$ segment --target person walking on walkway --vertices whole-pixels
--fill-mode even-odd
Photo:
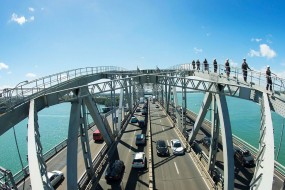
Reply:
[[[214,73],[218,72],[217,71],[217,65],[218,67],[217,62],[215,58],[213,62],[214,69]]]
[[[247,82],[247,69],[251,70],[248,65],[245,58],[243,60],[242,67],[243,77],[245,82]]]
[[[200,70],[200,63],[199,58],[196,62],[197,70]]]
[[[208,63],[206,59],[205,59],[203,63],[204,63],[204,70],[207,71],[208,71]]]
[[[225,65],[225,69],[227,77],[228,81],[229,80],[230,72],[230,66],[229,59],[226,59]]]
[[[272,91],[272,81],[271,74],[276,75],[270,71],[270,67],[271,66],[267,65],[266,76],[267,82],[266,89],[267,91],[269,87],[270,91]]]
[[[193,59],[192,64],[193,70],[195,70],[195,61]]]

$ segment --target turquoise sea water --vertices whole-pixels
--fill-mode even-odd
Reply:
[[[227,100],[233,134],[236,135],[253,146],[258,147],[260,119],[260,106],[257,104],[252,102],[231,97],[227,97]],[[42,146],[43,146],[43,152],[47,151],[67,138],[69,120],[70,104],[68,103],[65,103],[47,108],[38,113],[38,120]],[[11,170],[13,174],[21,170],[21,165],[17,151],[14,137],[13,130],[10,130],[0,137],[0,166]],[[27,134],[27,119],[15,126],[15,128],[18,144],[24,166],[28,165],[26,157],[27,153],[27,144],[26,140]],[[187,108],[192,110],[198,114],[204,95],[201,93],[187,93]],[[278,149],[283,120],[280,116],[272,112],[272,117],[274,125],[275,144],[276,150]],[[285,136],[281,148],[282,146],[279,156],[278,161],[284,165],[285,165]],[[178,100],[181,100],[181,94],[178,94]],[[206,118],[210,119],[210,114],[208,114]]]

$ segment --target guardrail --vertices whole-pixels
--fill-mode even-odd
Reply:
[[[126,71],[126,69],[120,67],[110,66],[100,66],[96,67],[90,67],[74,69],[47,76],[31,81],[25,81],[18,83],[15,88],[7,88],[2,90],[1,94],[0,103],[1,107],[5,107],[5,109],[9,109],[9,108],[19,104],[25,101],[28,96],[41,92],[45,91],[46,89],[64,82],[67,82],[73,79],[84,76],[90,75],[107,72],[114,71]]]
[[[219,64],[218,63],[216,72],[214,71],[214,67],[213,64],[209,64],[206,70],[203,63],[200,64],[201,66],[199,71],[198,71],[196,67],[194,70],[192,63],[185,63],[187,64],[182,64],[176,65],[170,68],[175,70],[182,71],[193,71],[208,73],[216,73],[219,76],[225,75],[226,73],[225,65]],[[266,72],[265,71],[263,72],[251,70],[247,70],[247,80],[249,84],[251,84],[261,86],[265,89],[267,82],[266,76]],[[272,74],[271,76],[272,82],[272,89],[275,93],[279,92],[280,93],[285,93],[285,81],[284,79]],[[243,71],[241,68],[235,67],[230,67],[230,78],[237,81],[243,81]]]
[[[147,116],[148,118],[147,122],[149,130],[148,137],[149,135],[148,144],[149,150],[148,148],[149,156],[148,164],[149,178],[149,190],[153,190],[154,188],[154,178],[153,163],[152,159],[153,155],[152,142],[152,129],[150,119],[150,99],[148,99],[148,112]]]
[[[234,144],[239,146],[239,147],[248,149],[252,154],[255,158],[258,152],[258,149],[254,147],[248,143],[244,141],[235,135],[232,135]],[[284,177],[285,177],[285,167],[281,164],[278,162],[276,161],[274,162],[275,166],[275,171],[276,171],[281,175]],[[187,109],[187,113],[190,118],[195,121],[197,116],[195,113]],[[203,124],[210,128],[211,126],[211,122],[206,119],[205,118]],[[204,128],[209,134],[211,132]]]

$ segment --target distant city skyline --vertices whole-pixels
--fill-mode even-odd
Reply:
[[[202,62],[206,58],[210,65],[215,57],[219,64],[223,64],[228,57],[231,66],[241,67],[243,58],[246,58],[250,68],[265,73],[266,66],[270,65],[272,72],[285,79],[285,35],[283,29],[285,24],[284,17],[285,2],[281,1],[249,0],[234,0],[230,1],[224,0],[182,0],[178,1],[164,0],[119,0],[115,1],[89,0],[82,1],[70,0],[51,1],[35,0],[24,1],[20,0],[2,0],[0,4],[0,89],[13,87],[21,81],[32,80],[71,69],[102,66],[116,66],[131,70],[142,69],[153,69],[157,68],[165,69],[175,65],[189,63],[198,59]]]

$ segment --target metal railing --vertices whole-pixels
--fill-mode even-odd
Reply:
[[[257,156],[258,150],[258,149],[246,142],[241,139],[235,135],[234,134],[232,135],[233,139],[233,143],[238,146],[242,148],[248,149],[252,154],[255,158]],[[274,165],[275,163],[275,171],[276,171],[284,177],[285,177],[285,167],[281,164],[275,160]],[[187,109],[187,114],[189,114],[190,118],[194,120],[197,116],[197,114]],[[208,126],[206,127],[211,127],[211,122],[209,120],[205,119],[204,120],[203,124],[206,125]]]
[[[107,72],[114,71],[126,71],[126,69],[120,67],[110,66],[99,66],[97,67],[89,67],[70,70],[62,72],[47,76],[31,81],[18,85],[14,88],[11,88],[3,89],[1,93],[0,102],[0,106],[7,109],[8,108],[12,107],[21,103],[25,101],[27,97],[37,93],[42,92],[48,88],[66,82],[79,77],[90,75]]]
[[[170,68],[171,69],[179,71],[190,71],[201,72],[210,74],[211,73],[215,73],[219,76],[222,76],[226,74],[225,66],[220,64],[218,65],[217,70],[218,71],[214,72],[214,68],[212,64],[209,64],[208,68],[206,71],[202,62],[201,67],[202,68],[198,71],[197,69],[193,69],[191,62],[186,64],[184,64],[176,65]],[[262,72],[251,70],[247,70],[247,78],[248,84],[261,86],[261,87],[265,88],[267,83],[266,74]],[[283,79],[275,75],[271,75],[272,83],[272,89],[274,93],[285,93],[285,79]],[[243,71],[241,68],[235,67],[230,67],[230,79],[239,82],[239,81],[243,81]]]

